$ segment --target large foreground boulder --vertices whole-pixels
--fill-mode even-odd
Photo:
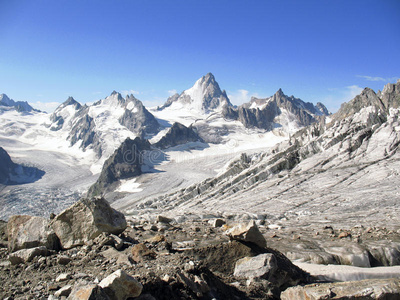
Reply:
[[[293,299],[302,300],[342,299],[347,299],[351,300],[364,299],[400,299],[400,279],[372,279],[359,281],[316,284],[292,287],[284,291],[281,295],[281,300],[291,300]]]
[[[122,232],[126,229],[127,225],[125,217],[121,212],[114,210],[104,198],[98,197],[90,199],[83,198],[70,207],[63,211],[52,220],[51,224],[56,234],[60,240],[61,245],[63,249],[69,249],[83,244],[95,238],[104,232],[115,234],[118,234]]]
[[[10,218],[7,225],[8,237],[8,244],[9,252],[12,252],[23,249],[27,249],[36,247],[43,246],[51,250],[57,250],[59,245],[58,238],[46,219],[39,217],[24,215],[15,215]]]

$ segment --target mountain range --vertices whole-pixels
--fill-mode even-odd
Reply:
[[[69,192],[75,181],[80,179],[79,188],[81,193],[90,189],[90,193],[109,195],[109,201],[115,201],[115,205],[129,211],[133,208],[148,210],[147,202],[152,207],[162,207],[162,211],[176,212],[192,201],[207,203],[213,199],[225,205],[228,200],[235,204],[226,206],[230,209],[241,207],[240,201],[251,193],[268,183],[288,182],[290,186],[293,172],[303,173],[302,165],[313,161],[312,165],[322,173],[330,173],[323,168],[340,166],[368,157],[370,151],[383,148],[378,159],[392,159],[397,153],[397,135],[392,135],[380,145],[372,149],[369,145],[371,139],[378,138],[386,131],[380,128],[395,128],[399,104],[399,83],[386,85],[383,90],[377,93],[367,88],[348,103],[344,103],[337,113],[331,114],[322,103],[312,104],[292,96],[288,96],[280,89],[272,96],[265,98],[253,98],[247,103],[237,106],[232,105],[225,91],[221,89],[214,76],[210,72],[198,80],[192,87],[167,99],[164,105],[147,109],[140,100],[131,95],[124,97],[115,90],[107,97],[92,104],[81,104],[71,96],[50,115],[25,106],[25,111],[21,111],[22,104],[2,95],[0,139],[17,159],[17,163],[28,164],[47,171],[39,183],[44,184],[50,181],[49,189],[53,189],[52,182],[62,189],[64,185],[55,179],[62,174],[67,166],[74,166],[75,178],[68,179]],[[134,153],[133,148],[139,151],[138,156],[148,152],[145,158],[131,165],[129,161],[124,161],[124,153],[129,150]],[[184,201],[170,207],[178,198]],[[38,204],[42,200],[38,192]]]

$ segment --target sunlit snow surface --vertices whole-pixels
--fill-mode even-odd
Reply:
[[[6,219],[13,214],[25,214],[47,216],[52,212],[57,213],[74,203],[80,196],[97,178],[90,171],[90,166],[95,160],[92,151],[83,152],[77,146],[71,147],[64,134],[50,130],[45,124],[50,124],[49,115],[44,113],[21,114],[13,110],[0,111],[0,137],[1,145],[10,155],[14,162],[36,167],[44,171],[44,176],[36,182],[28,184],[7,186],[0,186],[0,219]]]

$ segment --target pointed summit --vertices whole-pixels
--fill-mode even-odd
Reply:
[[[197,111],[203,113],[209,113],[213,111],[221,111],[224,107],[228,106],[232,106],[227,96],[225,91],[221,91],[221,90],[213,74],[209,73],[197,80],[193,86],[190,89],[186,90],[181,94],[179,96],[175,95],[169,98],[167,101],[160,109],[161,110],[169,107],[177,109],[185,108],[191,110]]]

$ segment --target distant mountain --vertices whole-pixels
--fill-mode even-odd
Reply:
[[[169,130],[158,142],[153,145],[160,149],[164,149],[172,147],[190,142],[199,142],[197,141],[203,142],[203,141],[194,130],[191,126],[187,127],[179,123],[175,122]]]
[[[28,102],[19,101],[15,101],[11,99],[5,94],[0,94],[0,106],[14,107],[17,111],[22,112],[30,112],[34,111],[38,112],[40,111],[33,108],[33,107],[28,104]]]
[[[10,185],[13,184],[20,184],[33,182],[39,179],[43,176],[45,172],[36,168],[24,166],[14,163],[8,153],[0,146],[0,184]]]
[[[149,142],[138,137],[133,140],[128,138],[123,142],[105,162],[99,177],[95,184],[90,187],[88,194],[94,196],[103,194],[107,191],[112,188],[115,183],[122,179],[130,178],[138,176],[142,174],[142,166],[144,163],[144,151],[150,150],[151,146]]]
[[[74,117],[78,110],[79,111],[82,107],[83,106],[72,97],[69,97],[66,101],[56,108],[56,110],[51,114],[50,119],[52,123],[50,129],[54,131],[58,131],[59,130],[65,126],[67,126],[71,127],[72,118]]]
[[[253,97],[250,102],[242,105],[237,108],[231,107],[225,107],[223,111],[223,116],[228,119],[237,120],[241,122],[246,128],[257,128],[269,130],[282,127],[290,131],[294,131],[302,127],[307,126],[315,122],[321,116],[326,116],[330,114],[327,109],[321,102],[314,106],[313,104],[294,97],[295,96],[286,96],[280,88],[272,97],[261,99]]]
[[[243,154],[229,165],[223,173],[199,183],[161,197],[146,199],[146,203],[139,204],[144,210],[148,209],[147,203],[151,203],[152,207],[161,207],[168,202],[168,209],[156,212],[172,215],[182,213],[211,213],[219,210],[224,212],[228,206],[230,213],[240,213],[244,211],[256,214],[262,211],[272,214],[277,213],[279,218],[288,217],[298,218],[305,213],[309,222],[325,219],[331,220],[332,215],[344,216],[349,219],[356,215],[368,216],[368,221],[375,220],[375,213],[384,205],[383,213],[391,211],[398,193],[397,187],[399,179],[398,169],[400,156],[400,80],[395,84],[389,84],[378,94],[367,88],[349,102],[343,104],[338,112],[328,118],[324,118],[294,133],[288,141],[283,142],[268,150],[250,156]],[[255,99],[241,109],[261,111],[270,105],[282,110],[284,106],[289,110],[291,106],[312,116],[304,119],[307,123],[318,111],[294,99],[287,99],[279,90],[276,95],[268,100],[262,101]],[[367,206],[372,208],[370,215],[366,211]],[[282,105],[281,101],[286,102],[286,106]]]
[[[221,90],[212,73],[208,73],[208,74],[199,79],[190,89],[186,90],[180,94],[176,94],[170,97],[164,105],[158,108],[161,110],[168,108],[175,109],[181,109],[183,108],[191,110],[195,110],[206,114],[215,111],[221,111],[225,107],[232,106],[226,94],[226,92]]]
[[[68,133],[67,139],[70,140],[71,146],[78,144],[81,149],[85,150],[89,148],[93,149],[98,157],[107,157],[128,137],[144,137],[159,132],[160,125],[155,118],[144,106],[141,101],[130,95],[123,98],[121,94],[115,91],[109,96],[91,105],[81,105],[71,97],[57,108],[50,118],[52,123],[50,129],[56,131],[61,130]]]

